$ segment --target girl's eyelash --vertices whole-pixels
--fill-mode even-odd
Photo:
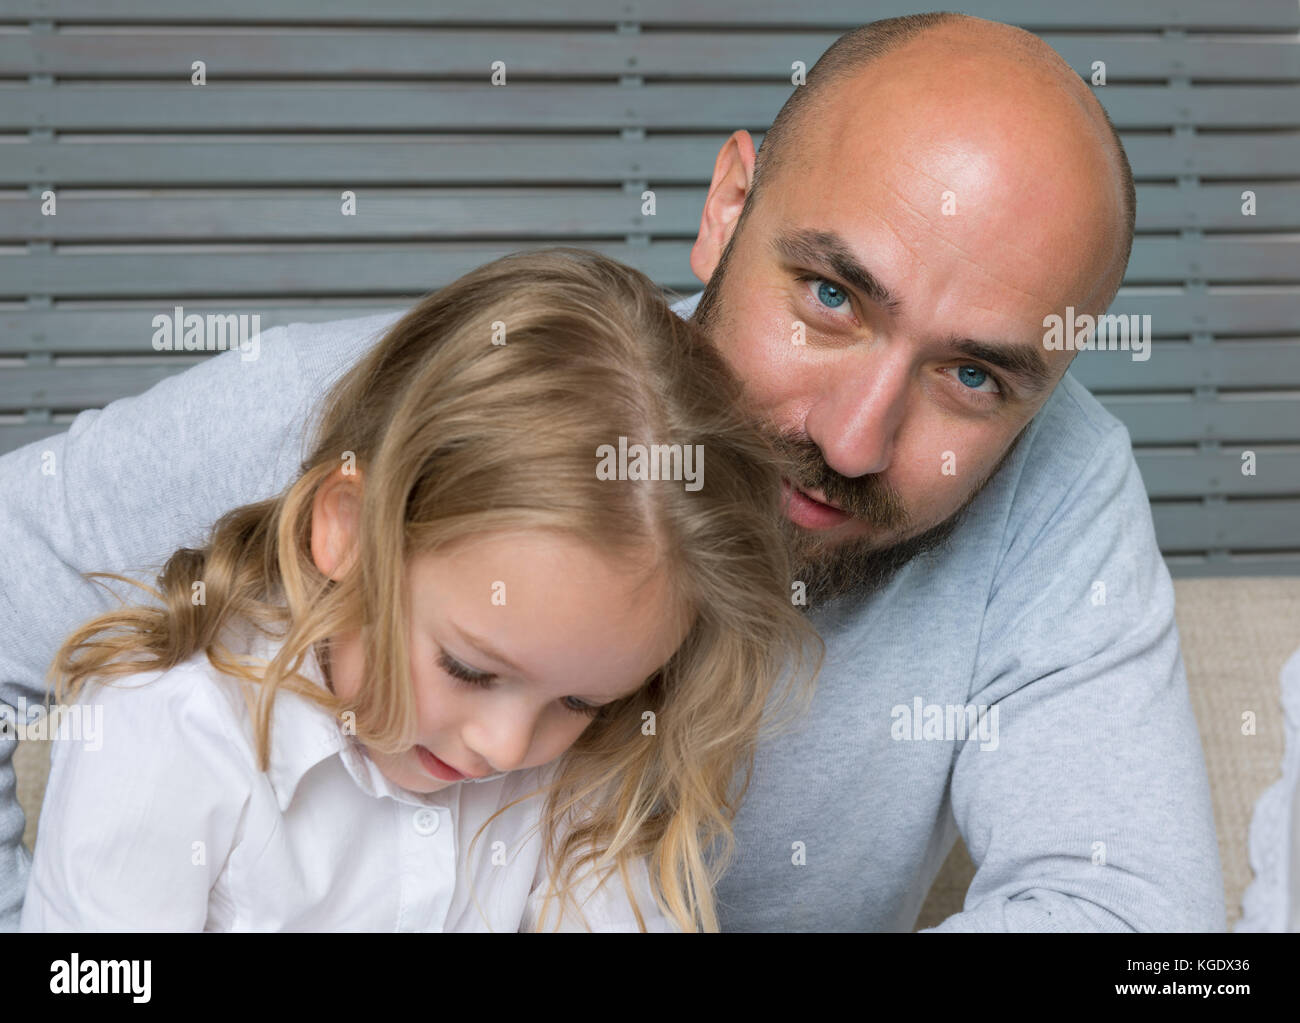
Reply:
[[[572,704],[568,702],[566,697],[565,707],[575,713],[592,718],[599,716],[603,710],[603,706],[596,706],[584,704]]]
[[[442,651],[439,657],[439,664],[446,672],[456,678],[468,683],[486,687],[495,676],[489,673],[476,672],[450,657],[446,652]]]
[[[978,363],[964,363],[979,369],[990,377],[998,387],[998,394],[988,394],[987,392],[971,391],[971,393],[981,396],[976,401],[1005,401],[1008,393],[1005,385],[1000,376]],[[808,273],[795,276],[795,281],[802,282],[822,281],[843,292],[847,297],[849,293],[847,288],[833,279],[819,273]]]
[[[495,677],[493,674],[474,671],[452,658],[445,651],[441,651],[438,660],[443,670],[453,677],[467,684],[482,688],[488,688]],[[594,718],[599,715],[604,707],[571,703],[567,697],[563,704],[571,712]]]

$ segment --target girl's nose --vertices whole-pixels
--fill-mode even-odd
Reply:
[[[465,732],[466,744],[480,762],[485,763],[495,776],[519,769],[523,765],[532,746],[538,716],[517,707],[496,706],[491,716],[476,721],[467,726]]]

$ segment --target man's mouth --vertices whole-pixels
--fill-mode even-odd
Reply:
[[[853,519],[851,515],[826,501],[819,490],[807,491],[796,487],[788,480],[782,479],[786,516],[797,525],[812,530],[828,530]]]

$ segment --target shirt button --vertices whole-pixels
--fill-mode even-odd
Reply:
[[[416,811],[413,817],[413,825],[416,832],[423,836],[428,836],[437,831],[440,821],[439,815],[434,810],[425,808]]]

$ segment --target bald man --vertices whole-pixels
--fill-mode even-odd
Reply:
[[[1045,344],[1047,317],[1104,313],[1119,289],[1132,244],[1136,198],[1127,158],[1102,106],[1060,56],[1030,32],[961,15],[924,15],[878,22],[840,37],[785,104],[756,155],[748,133],[736,131],[719,152],[691,261],[706,290],[678,307],[708,329],[795,467],[786,483],[788,523],[812,616],[829,648],[812,713],[797,734],[766,745],[736,825],[738,860],[720,882],[721,919],[727,929],[909,929],[958,831],[978,868],[963,908],[934,931],[1224,930],[1223,886],[1206,771],[1180,656],[1171,582],[1155,541],[1148,502],[1125,428],[1066,372],[1074,354]]]
[[[935,875],[960,832],[978,869],[962,909],[936,931],[1224,930],[1223,891],[1207,779],[1178,647],[1170,579],[1155,543],[1148,503],[1124,427],[1066,373],[1071,355],[1044,344],[1045,316],[1104,312],[1124,276],[1134,225],[1133,183],[1120,143],[1096,99],[1054,51],[1027,32],[963,16],[927,15],[875,23],[840,37],[790,98],[756,154],[749,134],[736,131],[719,152],[691,263],[706,289],[674,307],[708,328],[792,464],[785,513],[798,568],[794,591],[828,644],[813,706],[797,728],[764,744],[736,824],[737,856],[718,888],[724,930],[911,930]],[[268,330],[253,365],[231,351],[99,412],[83,412],[67,433],[1,458],[0,522],[11,558],[0,580],[0,678],[5,698],[43,699],[43,671],[67,631],[109,603],[77,571],[132,571],[200,538],[226,509],[272,496],[296,477],[306,412],[398,315]],[[1,919],[15,928],[28,865],[8,762],[12,741],[0,740]],[[64,468],[55,480],[35,480],[43,450]],[[235,436],[211,428],[238,422]]]

